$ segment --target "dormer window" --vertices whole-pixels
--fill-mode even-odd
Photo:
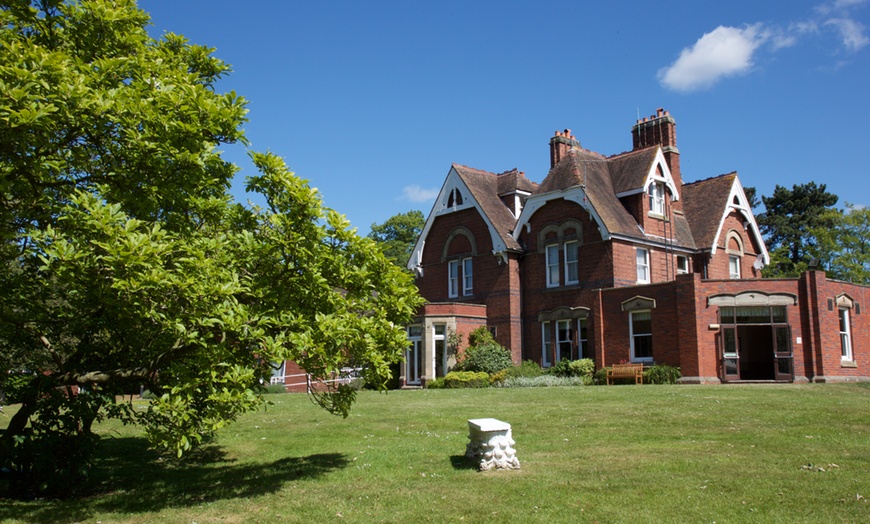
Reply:
[[[650,184],[648,191],[650,213],[657,215],[664,216],[664,194],[665,190],[664,183],[660,182],[654,182]]]

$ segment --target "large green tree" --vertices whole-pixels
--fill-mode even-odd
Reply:
[[[811,255],[811,251],[817,243],[813,232],[821,228],[828,228],[833,224],[829,212],[838,201],[837,195],[827,192],[825,184],[817,185],[814,181],[804,184],[795,184],[791,190],[777,184],[771,197],[761,196],[766,211],[756,217],[762,232],[766,237],[771,256],[771,263],[765,271],[765,276],[771,277],[782,276],[796,276],[806,268]]]
[[[151,442],[181,454],[260,402],[260,384],[270,376],[269,363],[292,358],[317,378],[326,379],[345,365],[362,368],[367,384],[382,386],[390,376],[389,365],[400,358],[406,343],[402,328],[421,302],[409,275],[389,262],[372,240],[358,236],[343,216],[322,206],[320,196],[273,155],[250,153],[261,174],[248,178],[248,190],[262,194],[267,205],[252,209],[234,203],[227,192],[238,167],[220,158],[219,144],[244,142],[245,101],[234,93],[218,93],[215,84],[229,69],[207,49],[172,33],[155,40],[146,33],[149,17],[131,0],[19,0],[0,3],[0,362],[0,377],[27,378],[18,394],[22,403],[0,438],[0,466],[17,472],[19,495],[68,489],[87,464],[92,422],[105,415],[143,426]],[[348,387],[339,387],[316,397],[330,411],[346,415],[355,396]],[[144,384],[156,397],[144,410],[115,398]]]
[[[420,210],[412,210],[405,213],[400,213],[389,218],[382,224],[372,224],[368,237],[374,240],[380,244],[385,254],[398,265],[405,266],[409,259],[412,251],[425,225],[425,218]]]
[[[870,209],[847,203],[845,210],[828,210],[827,217],[832,226],[816,228],[813,232],[817,242],[811,252],[812,256],[820,260],[829,277],[846,281],[861,283],[870,283]]]

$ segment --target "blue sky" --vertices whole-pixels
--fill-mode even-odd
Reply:
[[[631,149],[631,125],[663,106],[675,118],[684,181],[689,182],[737,170],[744,186],[756,186],[761,195],[771,195],[776,184],[823,183],[845,203],[870,204],[870,0],[685,2],[517,2],[513,1],[347,2],[188,0],[140,0],[140,7],[151,13],[155,37],[167,31],[185,35],[191,42],[216,48],[215,55],[232,65],[233,73],[218,84],[221,91],[234,90],[249,100],[249,120],[244,127],[254,150],[269,150],[284,157],[291,169],[319,189],[327,205],[346,215],[362,235],[394,214],[420,208],[427,215],[452,162],[499,173],[516,167],[539,183],[549,170],[548,142],[555,130],[570,128],[583,147],[610,155]],[[225,156],[243,167],[233,191],[244,202],[243,177],[254,173],[242,148],[227,147]]]

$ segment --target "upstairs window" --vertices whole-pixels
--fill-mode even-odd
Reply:
[[[454,298],[459,296],[460,282],[463,296],[468,296],[473,294],[473,259],[469,256],[468,258],[456,259],[448,261],[448,297]],[[460,278],[460,268],[462,273]]]
[[[740,264],[740,257],[736,255],[729,255],[729,277],[732,279],[741,279]]]
[[[665,191],[664,184],[660,182],[654,182],[650,184],[648,191],[649,199],[649,205],[650,213],[653,214],[664,216],[664,193]]]
[[[578,258],[579,248],[578,250],[579,243],[576,241],[569,241],[564,244],[565,285],[571,285],[579,283],[579,274],[578,267],[579,263]]]
[[[641,248],[637,248],[636,251],[637,277],[637,283],[650,283],[650,255],[648,249]]]
[[[677,274],[686,274],[689,272],[688,261],[687,256],[677,255],[676,259],[677,263]]]
[[[451,298],[458,297],[459,283],[459,260],[452,260],[448,262],[448,296]]]
[[[545,249],[546,261],[546,287],[557,287],[560,285],[559,254],[559,244],[547,245]]]
[[[463,272],[463,295],[467,296],[472,295],[473,291],[473,277],[472,258],[469,257],[462,260]]]

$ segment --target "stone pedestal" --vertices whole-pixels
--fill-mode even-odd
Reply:
[[[520,469],[520,464],[515,455],[516,453],[513,447],[515,443],[512,437],[510,424],[493,418],[484,418],[482,419],[472,419],[468,420],[470,442],[467,444],[466,457],[479,462],[479,470],[484,471],[494,469]]]

